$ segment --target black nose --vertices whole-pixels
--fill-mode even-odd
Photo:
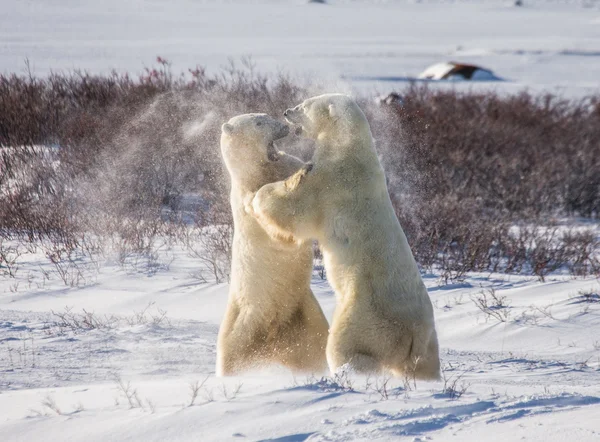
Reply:
[[[283,113],[284,116],[288,116],[289,112],[289,109],[287,110]]]

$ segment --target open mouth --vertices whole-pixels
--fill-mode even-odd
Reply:
[[[280,157],[278,152],[274,145],[274,144],[273,140],[268,144],[267,149],[267,157],[269,161],[278,161]]]
[[[286,125],[282,124],[280,128],[273,137],[273,139],[268,143],[267,148],[267,157],[269,161],[279,161],[280,156],[277,150],[274,145],[274,141],[284,138],[289,134],[290,128]]]

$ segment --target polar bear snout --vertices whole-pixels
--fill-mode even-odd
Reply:
[[[302,117],[304,114],[300,104],[294,108],[290,108],[288,109],[284,112],[284,116],[289,123],[296,124],[301,122],[302,121]]]
[[[294,134],[298,136],[302,135],[304,133],[303,126],[305,123],[305,117],[304,110],[301,106],[303,105],[299,105],[294,108],[287,109],[284,113],[284,116],[287,122],[295,126]]]

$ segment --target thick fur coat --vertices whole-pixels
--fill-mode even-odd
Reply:
[[[347,95],[329,94],[309,99],[285,113],[287,120],[317,143],[311,167],[306,166],[287,180],[265,185],[257,193],[248,209],[273,237],[302,241],[311,238],[318,239],[323,251],[328,278],[336,293],[337,301],[327,346],[327,358],[330,369],[335,372],[345,363],[358,372],[376,372],[389,371],[395,375],[426,379],[438,379],[440,374],[439,352],[432,305],[406,238],[393,209],[387,189],[385,175],[374,148],[368,121],[356,102]]]
[[[235,117],[222,126],[221,147],[222,155],[231,178],[231,205],[234,222],[234,231],[231,281],[227,309],[219,331],[217,350],[217,375],[234,375],[243,371],[271,364],[283,365],[297,372],[318,372],[327,368],[325,350],[328,332],[328,325],[321,309],[310,288],[313,261],[312,242],[300,243],[271,238],[255,219],[244,210],[244,206],[264,184],[285,179],[305,165],[302,161],[275,149],[273,141],[288,135],[288,126],[263,114],[248,114]]]

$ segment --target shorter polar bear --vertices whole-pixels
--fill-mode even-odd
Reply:
[[[285,112],[286,119],[317,143],[312,168],[305,167],[287,180],[266,185],[259,190],[248,209],[272,235],[282,237],[291,235],[298,240],[317,239],[323,249],[326,269],[337,299],[327,347],[327,359],[333,373],[344,364],[359,372],[375,372],[388,371],[397,376],[408,376],[420,379],[438,379],[440,374],[439,352],[432,305],[406,238],[393,209],[387,189],[385,175],[374,148],[369,125],[361,109],[350,97],[338,94],[329,94],[312,98]]]
[[[231,281],[227,309],[219,331],[217,351],[217,375],[233,375],[245,370],[273,363],[280,364],[298,372],[320,372],[327,368],[325,352],[329,325],[310,287],[313,262],[312,242],[300,244],[271,238],[253,217],[244,212],[244,202],[250,200],[258,189],[265,184],[285,179],[305,165],[302,161],[275,149],[273,142],[287,135],[290,127],[263,114],[247,114],[235,117],[222,126],[221,145],[222,155],[231,178],[231,190],[230,199],[234,222],[234,228]]]

